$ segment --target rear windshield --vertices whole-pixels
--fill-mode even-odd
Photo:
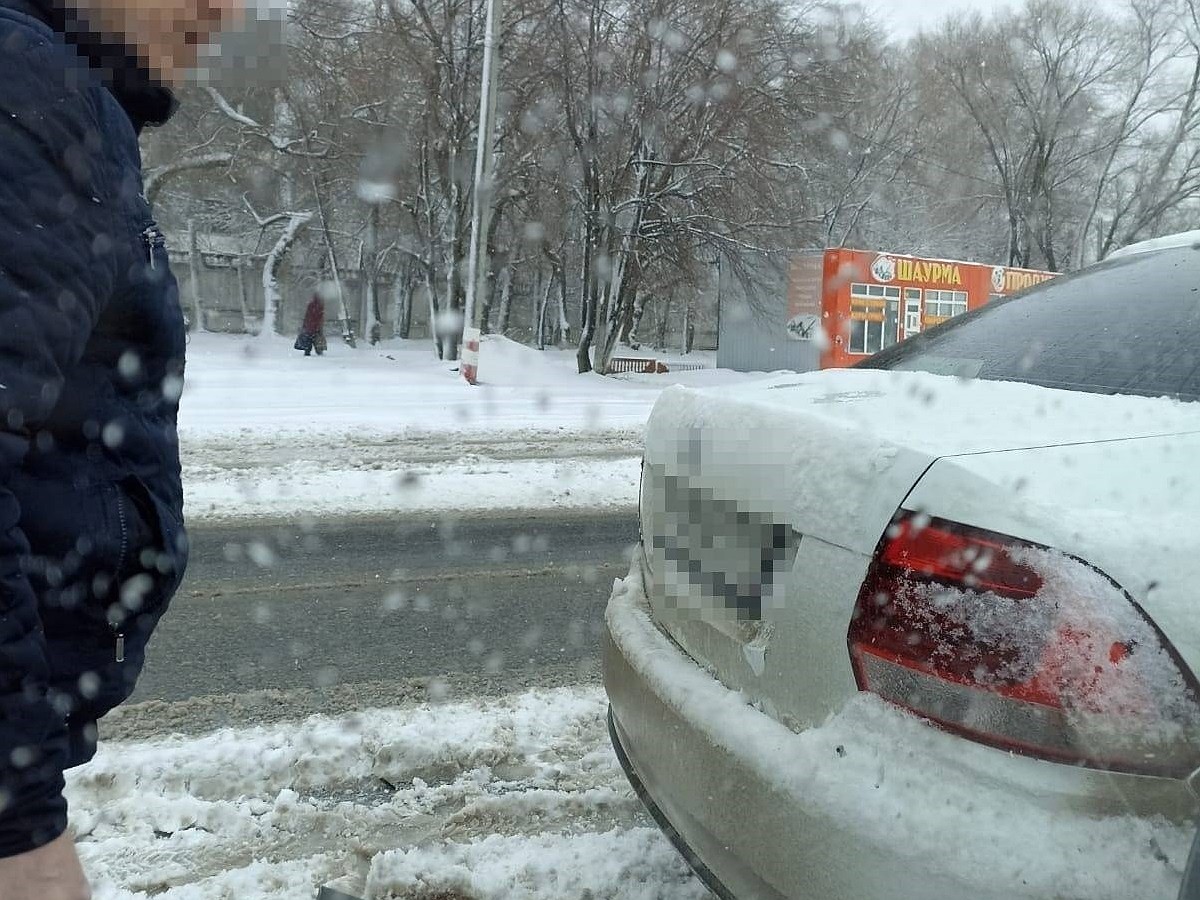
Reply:
[[[964,315],[865,360],[859,367],[922,371],[993,380],[1017,381],[1070,390],[1169,397],[1191,401],[1200,400],[1200,249],[1182,248],[1130,257],[1058,279]]]

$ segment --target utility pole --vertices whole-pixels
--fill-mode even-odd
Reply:
[[[490,225],[494,187],[494,152],[493,141],[496,105],[497,61],[496,45],[503,0],[487,0],[485,32],[481,82],[480,113],[473,192],[473,212],[468,264],[468,280],[464,314],[463,344],[460,359],[460,374],[471,384],[477,383],[481,334],[481,300],[488,288],[489,265],[487,259],[486,238]]]

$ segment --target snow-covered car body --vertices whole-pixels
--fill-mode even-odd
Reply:
[[[1200,763],[1200,627],[1196,598],[1200,577],[1200,402],[1200,252],[1186,247],[1130,256],[1000,302],[877,357],[878,368],[777,376],[732,388],[665,392],[649,422],[643,471],[641,551],[608,605],[605,669],[614,744],[636,789],[668,833],[718,895],[742,898],[1173,898],[1188,851],[1195,800],[1185,782]]]

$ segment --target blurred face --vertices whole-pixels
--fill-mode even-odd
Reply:
[[[90,22],[107,36],[137,50],[140,58],[156,78],[169,85],[178,85],[195,64],[199,50],[221,29],[235,24],[245,14],[246,0],[79,0],[78,6]]]

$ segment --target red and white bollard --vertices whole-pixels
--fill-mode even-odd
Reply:
[[[462,376],[470,385],[477,385],[477,379],[481,338],[481,330],[467,325],[464,329],[460,357],[460,365],[459,369]]]

